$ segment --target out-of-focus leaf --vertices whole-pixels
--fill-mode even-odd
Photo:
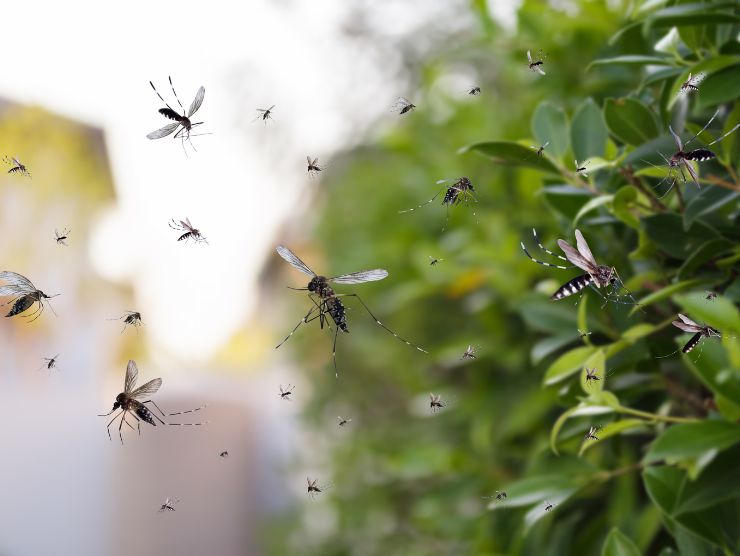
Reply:
[[[537,141],[542,145],[549,141],[548,149],[555,157],[561,157],[567,152],[569,145],[568,123],[567,118],[563,110],[547,101],[542,101],[535,110],[531,121],[532,132]]]
[[[711,107],[724,102],[732,101],[740,97],[740,63],[721,71],[713,74],[707,77],[700,87],[699,96],[699,102],[702,107]]]
[[[597,434],[599,441],[593,441],[583,442],[579,451],[579,456],[586,452],[590,448],[600,442],[617,435],[624,431],[639,428],[645,427],[645,421],[638,419],[623,419],[618,421],[602,426]]]
[[[633,308],[630,313],[631,315],[640,310],[640,307],[646,307],[655,303],[669,298],[673,295],[679,292],[696,287],[705,282],[699,279],[695,279],[693,280],[688,280],[669,285],[657,291],[651,293],[638,301],[638,305]]]
[[[570,343],[574,341],[574,334],[565,334],[567,335],[551,336],[543,339],[537,342],[533,347],[530,354],[533,364],[537,364],[543,360],[546,357]]]
[[[605,122],[611,134],[624,143],[636,146],[656,137],[659,133],[658,127],[652,112],[642,103],[635,99],[628,98],[616,99],[610,98],[605,101],[604,114]]]
[[[706,187],[687,204],[685,209],[683,225],[685,230],[689,229],[696,219],[716,211],[728,204],[733,202],[740,197],[740,192],[718,187]]]
[[[458,153],[465,153],[471,151],[479,153],[491,159],[497,164],[508,165],[531,168],[549,174],[560,175],[558,168],[548,159],[546,155],[541,156],[537,156],[535,151],[517,143],[505,141],[492,141],[488,142],[478,143],[461,148]]]
[[[597,348],[590,346],[582,346],[573,349],[560,356],[547,370],[544,377],[544,385],[550,385],[555,384],[565,379],[579,371],[590,357],[594,354]]]
[[[636,230],[640,228],[640,223],[638,218],[633,214],[632,209],[639,196],[638,190],[634,187],[629,185],[621,187],[613,197],[612,212],[619,220]]]
[[[686,482],[680,493],[680,497],[674,511],[675,515],[698,511],[733,498],[740,498],[740,481],[737,480],[738,464],[740,460],[740,446],[735,446],[722,453],[708,466],[696,481]]]
[[[606,539],[602,548],[602,556],[641,556],[641,552],[632,540],[614,527],[610,532]]]
[[[688,256],[679,270],[678,276],[679,280],[690,275],[698,268],[707,262],[731,251],[732,249],[732,244],[726,240],[722,239],[715,239],[704,243]]]
[[[671,426],[655,439],[645,457],[646,462],[665,460],[670,463],[689,460],[697,460],[709,452],[724,450],[740,442],[740,425],[717,420],[709,420],[695,423],[684,423]]]
[[[586,71],[590,70],[593,66],[614,65],[671,65],[672,63],[670,58],[664,57],[637,55],[625,55],[608,58],[604,58],[595,60],[588,65]]]
[[[670,255],[677,258],[685,258],[702,244],[719,237],[718,233],[698,220],[688,230],[684,230],[681,216],[674,213],[665,213],[644,218],[642,222],[648,237],[661,249]]]
[[[593,99],[589,98],[579,106],[574,115],[570,130],[571,136],[571,143],[574,155],[579,160],[584,160],[593,157],[604,157],[608,132],[600,109]]]
[[[586,214],[600,207],[613,201],[614,196],[610,195],[601,195],[590,200],[585,204],[581,208],[576,215],[573,222],[573,226],[576,226],[582,217]]]
[[[584,189],[568,185],[545,186],[543,193],[549,204],[564,216],[569,219],[573,219],[584,203],[594,196]]]
[[[654,27],[673,27],[690,26],[737,22],[740,18],[732,13],[721,10],[737,8],[735,2],[724,2],[708,3],[700,2],[667,7],[652,13],[645,19],[645,32]]]

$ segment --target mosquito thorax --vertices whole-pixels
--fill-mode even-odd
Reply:
[[[608,284],[613,284],[616,282],[616,278],[614,276],[614,268],[604,265],[598,265],[596,274],[593,277],[598,287],[602,287]]]
[[[116,400],[114,403],[114,409],[116,409],[126,404],[127,396],[125,393],[119,393],[116,398]]]

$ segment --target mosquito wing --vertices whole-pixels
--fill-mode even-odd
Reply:
[[[204,99],[205,91],[205,87],[201,86],[198,91],[188,111],[188,118],[195,114],[200,107]]]
[[[333,282],[344,284],[354,284],[382,280],[388,276],[388,272],[383,269],[374,269],[372,270],[367,270],[338,276],[328,279]]]
[[[162,382],[162,378],[157,378],[151,380],[135,390],[128,395],[133,398],[138,398],[142,397],[146,395],[151,395],[157,392],[161,386]]]
[[[576,229],[575,233],[577,244],[577,248],[580,254],[587,260],[595,267],[598,266],[594,257],[587,243],[580,230]]]
[[[129,360],[126,371],[125,379],[124,392],[128,394],[132,392],[136,384],[138,376],[138,369],[136,364],[134,360]]]
[[[534,68],[536,72],[544,76],[546,73],[541,67],[541,66],[537,65],[539,66],[535,66]]]
[[[533,61],[531,56],[531,52],[529,49],[527,52],[528,63],[529,61],[530,65]]]
[[[167,136],[173,133],[177,128],[180,124],[177,122],[175,123],[169,124],[157,130],[147,134],[147,138],[151,140],[162,138]]]
[[[289,249],[286,247],[281,245],[276,248],[277,253],[292,266],[301,272],[314,278],[316,275],[304,262]]]
[[[310,156],[307,156],[306,158],[308,166],[312,166],[312,162]]]
[[[582,256],[578,251],[565,241],[560,238],[557,243],[565,254],[568,260],[580,268],[590,273],[595,272],[596,270],[595,266],[587,259]]]
[[[686,332],[697,332],[701,330],[701,326],[682,314],[677,314],[681,320],[677,320],[672,322],[674,326]]]
[[[22,295],[35,292],[37,289],[30,280],[19,274],[9,271],[2,271],[0,274],[0,280],[8,283],[0,286],[0,296]]]

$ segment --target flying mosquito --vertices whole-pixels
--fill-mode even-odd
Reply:
[[[688,353],[696,347],[703,338],[707,338],[716,337],[721,338],[721,333],[716,329],[706,325],[702,326],[682,314],[678,314],[679,320],[672,321],[672,325],[686,332],[695,333],[684,346],[681,350],[684,353]]]
[[[353,420],[350,418],[343,418],[340,416],[337,417],[338,421],[338,425],[341,427],[343,427],[345,426],[350,422]]]
[[[704,300],[713,301],[718,297],[718,293],[713,291],[706,291],[707,294]]]
[[[498,501],[502,501],[506,499],[508,494],[504,491],[499,491],[495,491],[496,494],[492,496],[488,496],[480,497],[484,499],[489,499],[494,498]]]
[[[575,173],[585,178],[589,176],[586,172],[586,168],[589,163],[587,162],[582,162],[580,166],[577,160],[574,161],[575,165]]]
[[[429,393],[430,401],[430,408],[433,414],[439,410],[447,406],[447,404],[441,400],[441,395],[437,394]]]
[[[68,238],[71,231],[66,228],[65,227],[61,233],[61,235],[55,228],[55,240],[57,244],[62,244],[60,245],[68,246],[69,245],[65,242]]]
[[[592,334],[592,332],[590,331],[583,331],[579,329],[577,329],[580,338],[583,338],[588,336]]]
[[[50,296],[35,287],[31,281],[22,275],[9,271],[2,271],[0,274],[0,281],[8,282],[0,286],[0,297],[14,297],[12,308],[5,316],[12,317],[22,313],[31,307],[34,303],[38,302],[38,308],[29,315],[34,317],[28,322],[33,322],[43,313],[44,307],[44,300],[52,298],[59,294]],[[53,308],[49,305],[53,312]]]
[[[291,401],[291,396],[293,393],[295,387],[289,384],[288,385],[284,390],[281,384],[280,387],[280,398],[284,400]]]
[[[544,76],[547,74],[543,71],[542,67],[544,63],[544,56],[542,55],[542,51],[540,51],[537,59],[535,60],[532,58],[530,49],[527,52],[528,66],[531,71],[536,72]]]
[[[138,376],[138,369],[134,360],[128,361],[125,378],[124,391],[118,394],[110,412],[99,416],[108,416],[116,411],[120,410],[107,425],[107,430],[110,440],[112,440],[110,429],[115,420],[120,418],[119,428],[119,435],[122,445],[122,426],[125,422],[132,430],[136,430],[126,419],[127,413],[136,419],[139,436],[141,433],[140,424],[142,420],[153,426],[157,425],[155,418],[161,425],[176,426],[199,426],[206,423],[167,423],[154,412],[145,404],[152,404],[163,417],[167,417],[195,412],[201,410],[204,406],[189,410],[165,414],[151,398],[140,402],[139,398],[152,395],[158,391],[162,384],[162,378],[153,379],[134,390]]]
[[[591,426],[588,432],[584,435],[585,440],[597,440],[598,442],[599,438],[596,435],[599,431],[602,428],[599,426]]]
[[[553,504],[547,501],[545,501],[545,511],[549,512],[554,506]]]
[[[311,479],[307,477],[307,492],[309,496],[313,499],[315,495],[321,493],[330,487],[326,485],[318,485],[318,479],[311,480]]]
[[[49,371],[50,373],[52,369],[56,368],[56,363],[59,356],[59,354],[55,354],[52,358],[42,358],[44,359],[42,360],[46,362],[42,365],[42,367],[46,367]]]
[[[313,161],[310,156],[306,156],[307,164],[307,170],[309,175],[314,176],[325,169],[322,167],[318,164],[318,158],[314,158]]]
[[[397,110],[401,116],[416,108],[416,106],[404,97],[399,97],[395,104],[393,106],[393,110]]]
[[[161,506],[158,512],[164,512],[169,511],[174,512],[175,510],[174,506],[181,500],[176,497],[167,497],[165,501]]]
[[[466,177],[462,177],[458,179],[453,179],[437,180],[436,185],[443,185],[435,195],[427,201],[415,207],[400,211],[401,214],[415,211],[424,207],[430,204],[444,191],[445,193],[441,204],[446,207],[446,216],[442,231],[443,233],[448,223],[449,217],[449,208],[462,203],[468,206],[471,201],[477,203],[474,187],[471,181]],[[474,208],[473,215],[477,218]]]
[[[703,81],[706,76],[703,72],[701,72],[693,76],[690,72],[687,79],[682,85],[681,84],[678,94],[688,94],[699,91],[699,84]]]
[[[339,331],[349,333],[346,317],[346,307],[340,298],[345,297],[355,297],[376,323],[400,341],[422,352],[427,353],[424,349],[404,339],[382,323],[371,311],[359,295],[354,293],[346,294],[337,294],[330,285],[331,282],[339,284],[356,284],[381,280],[388,276],[388,272],[383,269],[375,269],[345,274],[329,278],[317,275],[299,258],[287,247],[281,245],[276,248],[278,254],[293,267],[311,278],[306,288],[291,288],[303,291],[308,291],[313,306],[288,335],[275,349],[279,348],[293,335],[300,325],[318,319],[322,330],[325,323],[330,327],[329,318],[333,321],[335,328],[332,352],[332,358],[336,376],[338,376],[336,361],[336,344]]]
[[[262,109],[260,108],[256,109],[260,114],[256,117],[254,121],[261,119],[266,126],[267,120],[272,119],[272,112],[276,105],[273,105],[267,109]]]
[[[219,457],[223,459],[230,457],[229,456],[229,452],[227,451],[223,451],[219,453]]]
[[[585,368],[586,376],[585,381],[586,379],[586,384],[590,384],[595,381],[600,381],[601,377],[597,374],[597,369],[595,368],[591,369],[587,368]]]
[[[121,334],[125,331],[126,327],[130,325],[137,328],[143,325],[140,312],[128,311],[121,316],[121,317],[110,319],[107,320],[123,320],[124,324],[121,330]]]
[[[11,167],[8,171],[9,174],[19,174],[30,178],[31,175],[26,166],[16,157],[11,157],[5,156],[3,159],[5,163],[10,165]]]
[[[472,96],[476,96],[480,95],[481,91],[481,87],[479,86],[475,86],[469,89],[468,88],[467,94]]]
[[[614,267],[600,265],[596,262],[590,249],[580,230],[576,229],[575,233],[578,251],[564,240],[559,239],[558,244],[567,257],[563,257],[546,249],[542,244],[533,228],[534,239],[543,251],[561,260],[571,262],[575,266],[588,272],[571,280],[562,286],[550,297],[554,300],[559,300],[577,293],[590,286],[601,295],[595,288],[601,288],[609,285],[613,288],[624,287]],[[522,241],[520,244],[525,254],[533,261],[542,265],[560,269],[566,269],[573,268],[573,266],[565,266],[544,262],[533,258]],[[608,295],[604,299],[610,300]],[[633,300],[632,304],[637,304]]]
[[[477,352],[479,348],[478,346],[470,345],[469,345],[463,354],[462,353],[461,359],[476,359],[477,357]]]
[[[150,85],[160,99],[166,106],[166,108],[161,108],[157,111],[169,120],[173,120],[174,122],[148,134],[147,139],[154,140],[168,136],[181,127],[174,135],[173,138],[180,138],[182,143],[183,149],[187,157],[187,152],[185,149],[185,141],[189,142],[192,148],[197,151],[194,146],[191,140],[191,131],[196,127],[203,124],[205,122],[192,122],[191,119],[199,109],[204,99],[205,89],[202,85],[198,90],[187,112],[185,110],[176,93],[170,75],[169,80],[172,91],[183,112],[181,115],[177,112],[164,100],[162,96],[157,90],[152,81],[150,81]]]
[[[198,243],[204,243],[208,244],[206,238],[202,235],[200,231],[193,226],[187,217],[186,217],[184,221],[180,219],[179,223],[173,219],[168,223],[171,228],[180,232],[185,232],[180,235],[177,241],[185,240],[186,244],[191,239]]]
[[[544,151],[549,144],[549,141],[546,141],[544,144],[537,146],[532,145],[531,148],[536,150],[536,155],[538,156],[542,156],[544,152]]]
[[[430,266],[435,266],[439,263],[443,261],[444,261],[444,259],[440,259],[430,256],[429,255],[430,262]]]

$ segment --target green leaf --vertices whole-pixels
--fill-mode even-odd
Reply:
[[[686,483],[680,493],[674,513],[676,515],[698,511],[733,498],[740,498],[740,483],[737,479],[738,463],[740,459],[740,446],[735,446],[721,454],[710,464],[696,481]]]
[[[579,106],[574,115],[571,127],[571,143],[575,157],[579,160],[584,160],[591,157],[604,157],[608,136],[608,132],[600,109],[592,98],[588,98]]]
[[[583,205],[576,215],[573,221],[573,226],[576,226],[582,217],[586,214],[600,207],[613,201],[613,195],[600,195],[600,196],[593,198]]]
[[[695,76],[702,72],[706,75],[710,75],[731,66],[740,63],[740,57],[731,55],[719,55],[704,60],[696,64],[690,68],[682,71],[677,76],[671,89],[671,98],[668,105],[669,110],[681,97],[679,94],[682,85],[688,78],[689,74]],[[703,86],[701,84],[699,93],[701,97]]]
[[[636,202],[640,194],[634,186],[628,185],[620,188],[614,196],[612,206],[612,213],[621,221],[637,231],[640,227],[639,219],[632,213]]]
[[[562,157],[567,151],[569,146],[568,135],[568,125],[567,118],[563,110],[547,101],[541,101],[533,113],[531,126],[532,132],[538,143],[542,145],[549,141],[548,149],[555,157]]]
[[[706,282],[704,281],[705,280],[696,279],[692,280],[688,280],[669,285],[657,291],[651,293],[638,301],[638,304],[630,312],[630,316],[642,308],[646,307],[655,303],[669,298],[673,295],[684,290],[691,289]]]
[[[544,377],[544,384],[549,386],[565,379],[579,371],[590,357],[596,352],[597,348],[590,346],[582,346],[573,349],[560,356],[547,370]]]
[[[709,304],[700,296],[681,295],[676,297],[676,301],[693,320],[705,322],[716,328],[725,334],[730,335],[740,335],[740,312],[736,306],[730,300],[720,296]]]
[[[517,143],[504,141],[494,141],[490,142],[484,142],[471,145],[462,148],[457,152],[462,153],[473,151],[483,155],[489,158],[498,164],[530,168],[549,174],[560,175],[558,168],[548,159],[547,155],[539,156],[531,149]]]
[[[644,32],[648,32],[653,27],[676,27],[726,23],[736,22],[740,21],[739,17],[730,12],[721,11],[734,8],[738,5],[734,2],[723,2],[709,3],[699,2],[668,7],[654,12],[646,18]]]
[[[632,540],[619,531],[616,527],[612,528],[603,545],[602,550],[602,556],[641,556],[641,552]]]
[[[679,270],[678,278],[681,279],[693,274],[697,269],[709,261],[718,258],[726,253],[731,252],[733,246],[730,242],[723,239],[715,239],[704,243],[688,256]]]
[[[609,132],[623,143],[637,146],[657,136],[659,132],[655,118],[650,110],[642,103],[635,99],[628,98],[616,99],[610,98],[605,101],[604,116]]]
[[[602,426],[597,435],[600,441],[593,441],[583,442],[579,451],[579,456],[586,452],[590,448],[600,442],[617,435],[624,431],[639,428],[645,428],[645,421],[640,419],[623,419],[618,421]]]
[[[624,55],[610,58],[604,58],[595,60],[588,65],[585,71],[589,71],[593,66],[614,65],[672,65],[672,60],[667,57],[662,57],[638,55]]]
[[[740,197],[740,191],[735,191],[718,187],[705,187],[687,204],[685,208],[683,225],[685,230],[689,229],[696,219],[712,213],[733,202]]]
[[[669,255],[676,258],[683,259],[705,242],[719,237],[715,231],[700,221],[696,221],[689,230],[684,230],[681,216],[674,213],[665,213],[651,216],[643,219],[642,223],[645,231],[652,242]]]
[[[673,463],[684,461],[696,461],[711,452],[724,450],[740,442],[740,425],[717,420],[709,420],[700,422],[673,425],[667,429],[655,439],[645,457],[645,463],[663,460]]]
[[[724,102],[733,101],[740,96],[740,63],[720,72],[711,75],[704,81],[700,87],[699,96],[699,102],[702,107],[711,107]]]

